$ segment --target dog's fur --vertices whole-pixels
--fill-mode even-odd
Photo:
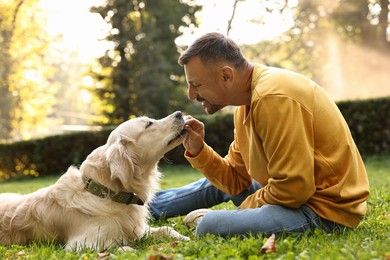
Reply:
[[[168,227],[150,229],[147,224],[149,215],[148,204],[152,199],[157,188],[160,175],[157,166],[158,162],[167,152],[180,144],[185,134],[183,129],[184,121],[181,112],[176,112],[171,115],[159,120],[142,117],[132,119],[121,124],[110,134],[106,144],[95,149],[78,168],[71,166],[63,176],[53,185],[25,195],[7,193],[0,195],[0,243],[4,245],[15,244],[25,244],[31,241],[54,241],[64,244],[66,249],[76,249],[91,248],[97,250],[118,244],[125,245],[150,233],[156,233],[171,236],[177,239],[188,239]],[[116,192],[133,192],[146,203],[142,206],[134,204],[124,204],[115,202],[108,198],[101,198],[87,191],[82,176],[93,180]]]

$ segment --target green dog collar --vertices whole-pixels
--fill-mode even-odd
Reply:
[[[85,189],[91,193],[99,197],[104,198],[109,198],[113,201],[120,203],[127,204],[131,204],[144,205],[144,202],[135,194],[131,192],[120,192],[116,193],[108,188],[98,183],[91,179],[87,178],[84,175],[82,178],[85,185]]]

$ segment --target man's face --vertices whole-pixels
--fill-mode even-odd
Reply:
[[[224,84],[223,77],[220,67],[205,66],[201,61],[199,57],[193,57],[184,67],[186,78],[188,85],[188,98],[191,100],[196,100],[201,103],[205,110],[209,114],[213,114],[227,105],[226,102],[226,92],[223,85]]]

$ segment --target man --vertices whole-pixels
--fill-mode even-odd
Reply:
[[[206,213],[197,226],[195,235],[200,236],[210,233],[224,236],[235,235],[301,232],[311,231],[317,228],[330,232],[343,227],[356,228],[366,213],[366,201],[369,195],[369,186],[365,167],[345,120],[335,104],[323,89],[307,78],[289,71],[251,63],[244,58],[238,46],[230,39],[218,33],[209,33],[196,40],[179,58],[179,64],[183,66],[188,84],[188,93],[189,99],[201,102],[206,112],[211,115],[227,105],[237,106],[234,116],[235,136],[227,156],[223,158],[204,142],[204,124],[189,116],[186,123],[187,137],[183,143],[187,160],[207,178],[181,188],[159,192],[151,206],[152,213],[155,217],[182,215],[198,208],[207,208],[232,199],[238,210],[213,210]]]

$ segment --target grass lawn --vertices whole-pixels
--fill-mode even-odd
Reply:
[[[113,247],[103,254],[89,251],[79,252],[65,252],[61,246],[51,243],[32,243],[27,246],[20,246],[16,245],[7,247],[0,245],[0,259],[149,259],[381,259],[390,260],[390,156],[367,158],[366,164],[371,186],[371,195],[368,202],[369,206],[366,218],[356,230],[329,234],[319,231],[312,235],[302,234],[291,236],[281,236],[276,238],[276,253],[261,255],[260,250],[267,238],[259,236],[252,236],[245,238],[232,237],[226,239],[214,236],[207,236],[197,240],[194,236],[194,230],[185,227],[182,223],[183,217],[179,217],[151,223],[153,225],[168,225],[173,227],[179,232],[192,238],[192,241],[176,243],[167,239],[148,238],[135,242],[131,246],[137,250],[133,252],[122,252]],[[164,174],[161,184],[162,189],[173,187],[178,187],[198,179],[202,176],[190,167],[173,165],[160,167]],[[23,181],[13,181],[0,184],[0,192],[12,192],[27,193],[55,182],[56,178],[52,177]],[[227,203],[217,206],[217,208],[233,208],[232,204]]]

